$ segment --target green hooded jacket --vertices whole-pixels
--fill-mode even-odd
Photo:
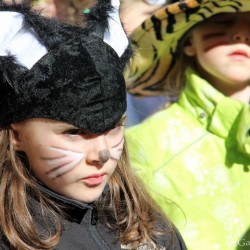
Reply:
[[[226,97],[215,89],[207,82],[189,68],[186,73],[187,82],[181,94],[178,102],[165,109],[158,112],[140,124],[128,129],[126,135],[132,165],[146,184],[153,197],[178,228],[187,244],[188,249],[193,250],[229,250],[250,249],[250,133],[250,108],[248,104]]]

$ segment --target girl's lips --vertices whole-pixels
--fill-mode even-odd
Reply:
[[[249,58],[249,56],[247,52],[243,50],[239,50],[235,51],[229,55],[229,56],[235,60],[241,61]]]
[[[90,186],[95,186],[101,184],[103,181],[105,174],[100,174],[98,175],[94,175],[86,177],[82,179],[81,180],[86,184]]]

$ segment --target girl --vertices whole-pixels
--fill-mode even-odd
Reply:
[[[189,249],[221,249],[234,250],[249,242],[250,212],[248,208],[249,200],[250,177],[249,173],[250,161],[250,141],[249,137],[250,111],[249,105],[250,93],[250,0],[222,0],[214,1],[206,0],[200,1],[188,0],[171,4],[166,8],[160,10],[142,25],[142,29],[137,31],[132,38],[138,49],[136,56],[132,64],[128,84],[131,92],[146,95],[154,95],[167,93],[173,96],[178,96],[178,100],[168,108],[161,110],[140,125],[128,130],[128,142],[133,166],[150,188],[153,196],[158,203],[176,224],[181,231]],[[172,202],[166,200],[166,195]],[[176,208],[175,204],[179,205],[180,209]]]
[[[171,224],[164,218],[151,201],[138,180],[129,167],[124,139],[124,114],[126,107],[126,97],[123,73],[123,68],[129,55],[128,42],[119,20],[119,1],[115,1],[101,0],[94,8],[83,11],[88,15],[86,28],[80,28],[58,23],[40,16],[31,11],[27,5],[9,5],[1,1],[0,6],[0,29],[0,123],[1,130],[0,145],[0,205],[1,249],[65,249],[69,250],[90,249],[185,249],[182,239]]]

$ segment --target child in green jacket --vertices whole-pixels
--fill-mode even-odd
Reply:
[[[126,89],[123,71],[130,54],[130,45],[119,18],[120,0],[100,0],[90,9],[85,9],[86,21],[84,28],[68,25],[43,17],[30,9],[29,1],[19,3],[0,0],[0,249],[33,250],[85,250],[157,249],[186,250],[185,244],[173,225],[163,215],[147,193],[129,165],[125,144],[124,131],[126,104]]]
[[[249,190],[250,186],[250,106],[250,0],[219,0],[215,1],[205,0],[201,1],[187,0],[173,3],[155,13],[133,34],[132,39],[137,49],[127,78],[128,88],[132,94],[149,95],[167,94],[178,98],[177,102],[158,112],[141,124],[127,130],[127,137],[132,165],[149,188],[152,195],[178,227],[187,243],[188,249],[207,250],[219,249],[224,250],[235,250],[241,247],[249,248],[250,208]]]

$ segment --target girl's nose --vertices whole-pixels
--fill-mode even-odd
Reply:
[[[238,24],[236,28],[235,26],[235,31],[232,35],[232,38],[233,42],[240,43],[250,43],[250,29],[249,25],[248,25],[241,20]]]
[[[92,140],[88,142],[91,143],[86,158],[87,162],[93,165],[102,165],[106,163],[110,158],[111,156],[109,150],[109,148],[106,141],[105,135],[101,135],[92,139]]]
[[[237,34],[234,34],[233,39],[234,42],[245,43],[249,43],[250,41],[250,35],[242,32],[237,32]]]

